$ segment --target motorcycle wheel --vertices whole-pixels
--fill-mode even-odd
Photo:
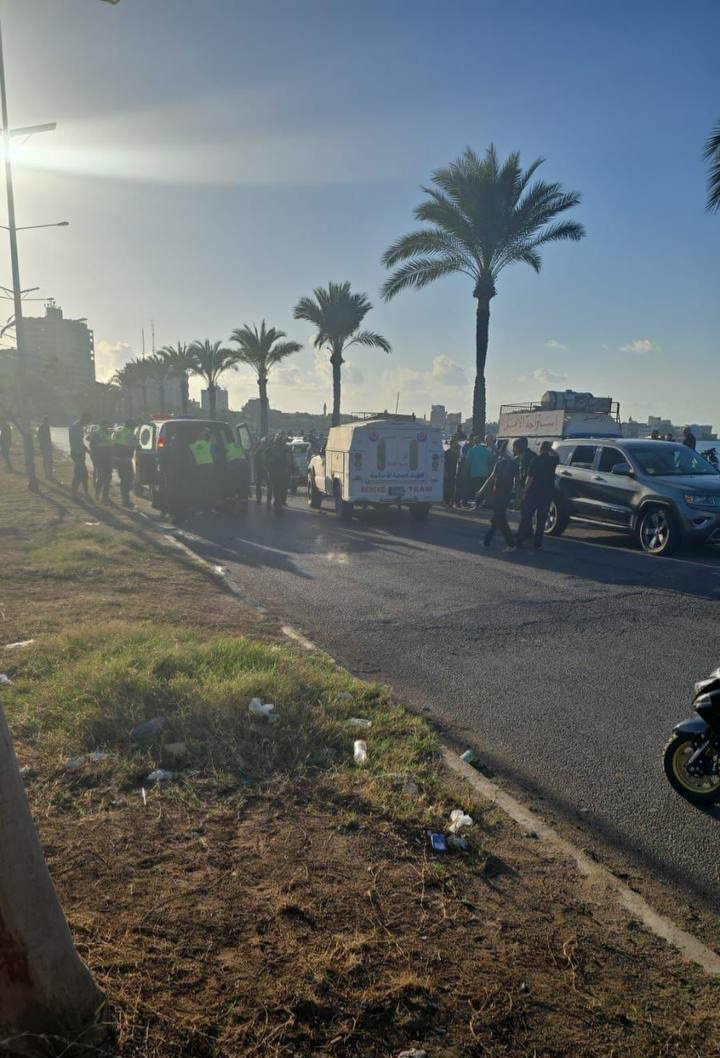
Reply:
[[[720,775],[717,770],[714,775],[693,776],[687,773],[687,762],[697,748],[697,736],[680,734],[673,737],[666,747],[663,760],[666,777],[675,790],[689,802],[700,805],[709,805],[720,801]],[[708,753],[715,752],[709,748]]]

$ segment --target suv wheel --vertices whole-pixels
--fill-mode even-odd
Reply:
[[[638,528],[638,534],[641,547],[646,553],[656,555],[668,555],[676,551],[680,544],[681,533],[673,514],[669,509],[662,507],[649,507],[641,515]]]
[[[551,501],[549,507],[544,531],[546,535],[553,536],[561,536],[569,524],[569,514],[566,505],[559,497],[555,496]]]

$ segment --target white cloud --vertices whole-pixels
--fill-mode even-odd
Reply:
[[[451,386],[462,386],[467,384],[467,378],[464,369],[444,353],[434,358],[431,373],[433,380],[442,385]]]
[[[531,375],[520,375],[515,378],[515,382],[522,384],[527,384],[531,382],[535,382],[547,385],[558,385],[567,382],[567,376],[562,374],[556,373],[546,368],[538,368],[533,371]]]
[[[95,342],[95,359],[96,377],[98,381],[107,381],[113,376],[115,372],[135,356],[135,352],[128,342],[123,340],[112,342],[103,339]]]
[[[564,344],[563,344],[555,339],[549,339],[545,344],[546,348],[555,350],[560,351],[565,351],[568,347]]]
[[[643,356],[655,352],[660,352],[661,348],[657,343],[647,338],[641,338],[620,346],[619,349],[621,352],[630,353]]]

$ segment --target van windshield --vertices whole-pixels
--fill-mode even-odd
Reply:
[[[646,447],[632,447],[631,452],[643,472],[652,476],[686,476],[691,475],[720,476],[719,472],[705,459],[687,446],[678,444],[664,444],[658,441],[649,443]]]

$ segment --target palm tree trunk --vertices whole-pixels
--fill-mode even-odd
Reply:
[[[268,434],[269,428],[269,409],[267,393],[267,379],[262,376],[258,376],[258,380],[260,403],[260,436],[265,438]]]
[[[184,417],[187,417],[189,409],[189,381],[187,372],[182,372],[180,377],[181,389],[181,401],[182,413]]]
[[[0,816],[0,845],[2,852],[0,871],[0,917],[2,940],[0,947],[0,1034],[19,1037],[25,1034],[71,1034],[91,1021],[103,998],[88,969],[75,950],[70,932],[51,880],[29,808],[4,715],[0,708],[0,802],[4,808]],[[16,1042],[19,1050],[23,1042],[18,1038]],[[33,1049],[28,1038],[28,1050]]]
[[[208,402],[210,419],[215,421],[216,415],[216,386],[214,382],[208,382]]]
[[[161,415],[165,415],[165,391],[164,380],[161,378],[158,379],[159,389],[160,407],[160,411]]]
[[[472,418],[473,422],[473,434],[483,437],[485,433],[486,421],[486,394],[485,371],[488,346],[490,307],[490,298],[480,296],[478,300],[476,315],[476,372],[474,385]]]
[[[332,352],[331,358],[333,387],[333,406],[331,426],[340,426],[341,388],[341,366],[343,362],[341,349],[337,349]]]

